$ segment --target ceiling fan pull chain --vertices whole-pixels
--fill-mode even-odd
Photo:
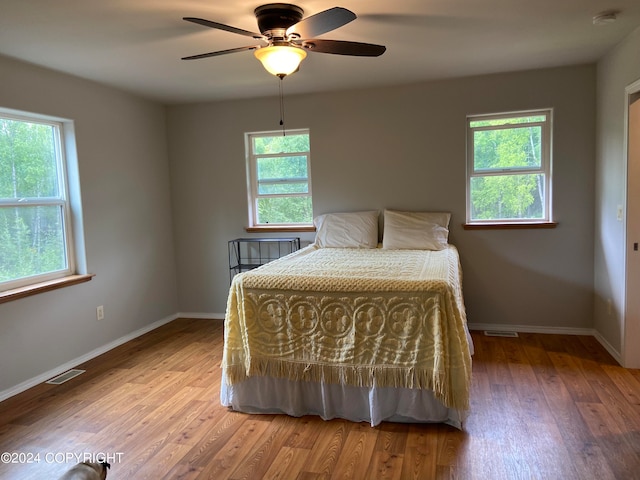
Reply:
[[[283,89],[282,85],[285,75],[278,75],[279,79],[279,92],[280,114],[280,124],[282,127],[283,136],[286,136],[285,128],[284,115],[285,117],[284,106]]]

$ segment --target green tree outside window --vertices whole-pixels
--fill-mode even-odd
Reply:
[[[502,115],[498,118],[472,118],[469,122],[469,146],[470,156],[468,169],[469,221],[499,221],[548,220],[549,216],[547,199],[549,184],[548,179],[550,171],[550,150],[548,129],[550,113],[516,116],[511,117]]]
[[[63,213],[64,203],[61,192],[58,132],[56,126],[45,123],[38,123],[0,117],[0,284],[23,278],[64,270],[68,267],[65,242]]]
[[[311,224],[313,219],[311,188],[309,166],[310,144],[309,135],[306,130],[304,133],[295,133],[284,136],[280,133],[249,134],[251,153],[251,160],[249,168],[252,173],[251,178],[253,220],[255,225],[288,225]]]

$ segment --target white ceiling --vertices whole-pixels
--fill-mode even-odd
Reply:
[[[425,80],[595,62],[612,47],[640,25],[640,0],[356,0],[305,0],[295,3],[305,10],[305,17],[335,6],[347,8],[359,15],[356,20],[319,38],[384,44],[388,50],[380,57],[369,58],[310,53],[298,72],[284,79],[285,94],[409,83]],[[253,10],[264,2],[255,0],[0,0],[0,54],[90,79],[169,104],[234,98],[277,95],[279,80],[266,72],[250,51],[192,61],[179,60],[184,56],[256,44],[251,38],[186,22],[181,17],[190,16],[203,18],[251,31],[258,30]],[[593,26],[593,15],[611,9],[620,11],[617,22],[604,26]]]

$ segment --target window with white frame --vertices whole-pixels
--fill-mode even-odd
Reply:
[[[65,122],[53,118],[0,109],[0,292],[66,276],[74,273],[74,264],[69,199],[64,142]]]
[[[516,112],[488,115],[468,116],[467,123],[467,223],[516,223],[551,222],[551,137],[552,109]]]
[[[310,142],[308,129],[287,131],[286,136],[280,132],[246,133],[249,209],[250,226],[304,226],[311,225],[313,221],[310,164]]]

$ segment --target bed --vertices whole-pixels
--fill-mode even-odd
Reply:
[[[353,245],[341,229],[338,242],[327,241],[336,235],[324,237],[325,229],[318,229],[316,242],[296,252],[233,278],[227,305],[220,399],[222,404],[240,412],[253,413],[282,413],[294,416],[318,415],[324,419],[340,418],[377,425],[382,422],[439,422],[461,428],[469,410],[472,343],[467,327],[462,291],[460,263],[457,248],[441,239],[437,249],[397,248],[387,227],[393,223],[385,210],[385,234],[390,240],[379,245],[377,235],[356,227],[357,240],[369,236],[363,248],[359,240]],[[404,241],[399,246],[415,246]]]

